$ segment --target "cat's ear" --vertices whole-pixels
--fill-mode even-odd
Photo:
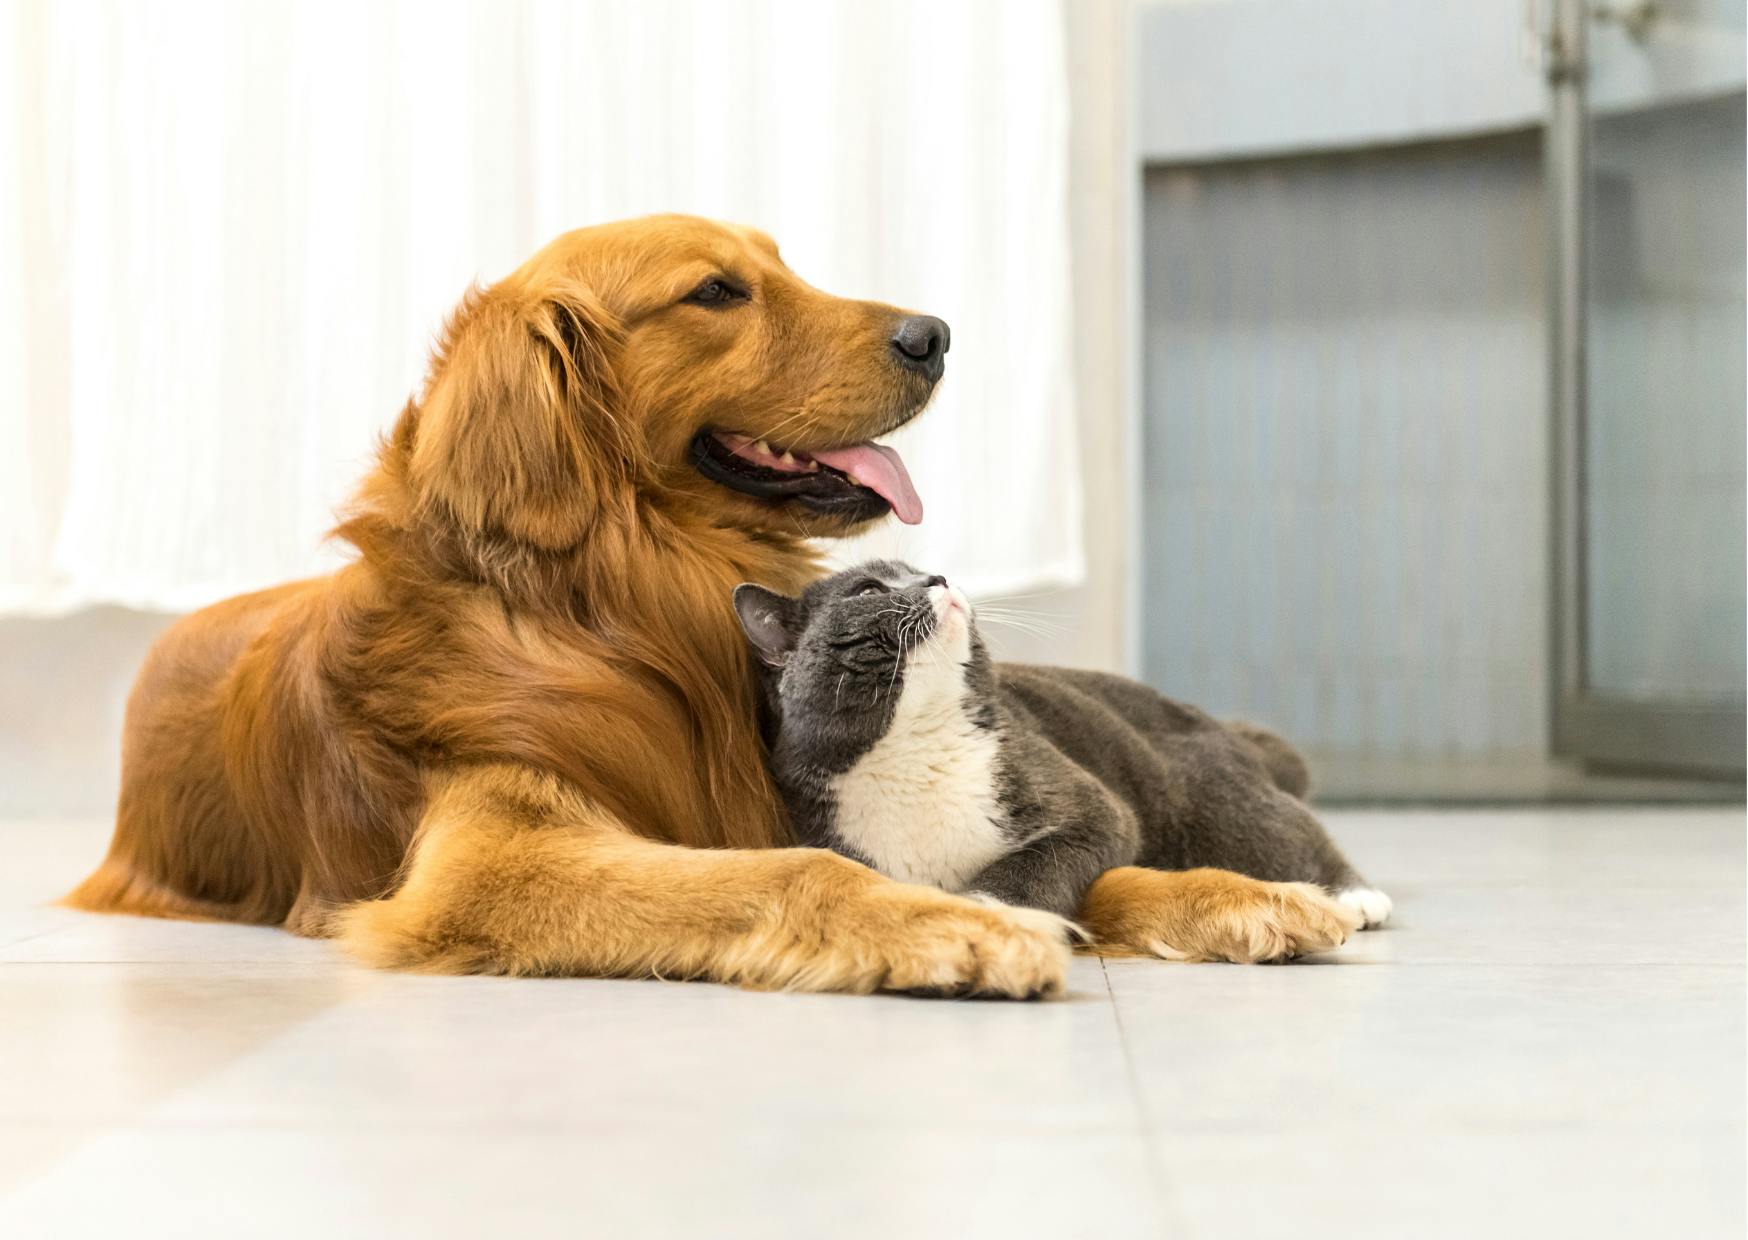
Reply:
[[[795,629],[797,601],[754,584],[744,583],[736,587],[733,596],[734,605],[742,628],[761,661],[774,667],[783,665],[794,647],[797,635]]]

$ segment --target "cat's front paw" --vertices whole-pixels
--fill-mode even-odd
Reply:
[[[1119,954],[1144,954],[1173,960],[1254,963],[1283,960],[1336,948],[1363,925],[1363,915],[1308,883],[1270,883],[1221,870],[1203,869],[1170,872],[1126,867],[1106,872],[1089,890],[1081,909],[1081,920],[1100,949]]]
[[[1351,887],[1336,893],[1335,899],[1358,913],[1363,919],[1363,929],[1374,929],[1386,922],[1393,911],[1393,902],[1387,894],[1374,888],[1364,887]]]

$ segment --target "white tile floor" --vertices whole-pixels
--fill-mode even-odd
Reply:
[[[1077,959],[1068,1001],[1027,1005],[755,994],[707,985],[402,977],[353,968],[325,946],[266,930],[89,917],[42,906],[102,851],[104,824],[0,825],[0,1236],[256,1237],[655,1236],[1249,1237],[1741,1236],[1744,1226],[1744,816],[1737,810],[1333,814],[1334,830],[1363,869],[1397,899],[1397,922],[1313,963],[1251,968]]]

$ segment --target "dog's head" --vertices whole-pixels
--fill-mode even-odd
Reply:
[[[785,266],[773,241],[756,231],[690,217],[662,216],[583,229],[559,237],[509,277],[465,300],[446,329],[412,427],[411,477],[421,499],[467,524],[557,549],[583,538],[610,496],[633,491],[662,505],[703,511],[724,524],[792,533],[841,534],[892,511],[909,523],[921,519],[921,506],[898,454],[874,442],[920,413],[941,376],[949,340],[946,323],[881,304],[834,297],[812,288]]]

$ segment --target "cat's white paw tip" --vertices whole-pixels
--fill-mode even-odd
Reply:
[[[1337,901],[1351,908],[1363,918],[1363,928],[1372,929],[1384,923],[1391,915],[1393,903],[1389,896],[1381,891],[1370,888],[1357,887],[1338,892],[1335,897]]]

